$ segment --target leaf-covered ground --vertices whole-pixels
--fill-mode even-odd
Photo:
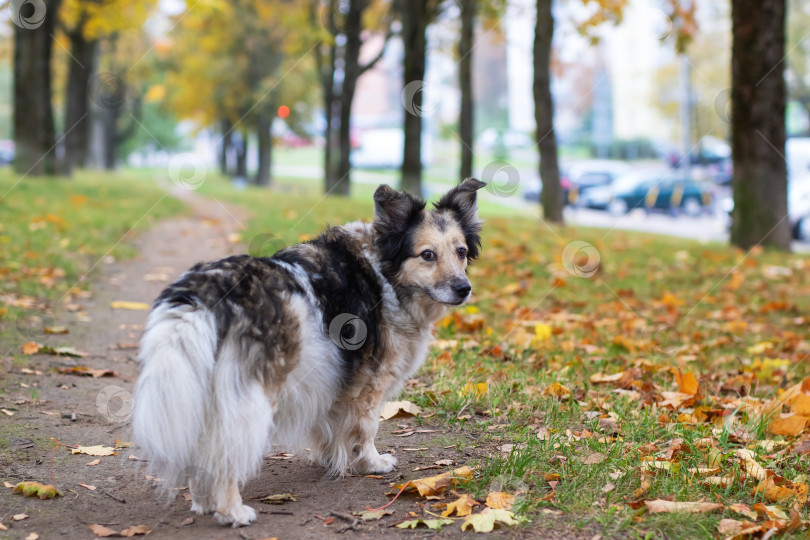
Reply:
[[[410,452],[402,481],[363,479],[363,499],[382,503],[403,492],[379,517],[405,530],[444,527],[441,534],[468,534],[491,527],[523,536],[542,523],[559,523],[588,535],[687,538],[804,533],[808,487],[806,452],[810,452],[810,387],[807,377],[810,261],[804,256],[754,251],[745,253],[727,247],[616,231],[550,227],[530,218],[494,216],[484,203],[484,245],[481,259],[471,268],[474,301],[441,321],[429,360],[401,397],[422,408],[418,417],[385,421],[386,446],[433,436],[432,446],[457,455],[419,459],[421,452]],[[1,416],[19,438],[46,419],[37,392],[25,385],[77,375],[48,368],[47,358],[22,350],[31,331],[42,335],[54,307],[64,311],[86,302],[75,283],[105,254],[133,254],[122,234],[131,227],[179,210],[182,206],[149,183],[89,179],[60,183],[28,183],[0,205],[0,270],[4,276],[0,300],[0,339],[15,372],[13,384],[6,377],[1,396],[17,404],[20,392],[32,393]],[[265,255],[317,233],[323,226],[372,216],[370,198],[342,200],[254,190],[238,193],[211,179],[200,190],[208,197],[241,205],[253,214],[240,238],[230,234],[223,243],[244,242],[252,253]],[[24,479],[49,484],[49,436],[65,437],[82,426],[67,419],[38,431],[31,450],[41,458],[26,457]],[[111,356],[137,340],[138,322],[128,322],[124,331],[110,329]],[[61,490],[70,453],[61,449],[51,470]],[[117,365],[92,354],[79,361],[100,375]],[[83,346],[73,329],[69,335],[51,334],[47,343]],[[113,444],[113,436],[85,441],[77,430],[68,442],[82,445]],[[421,481],[421,485],[445,487],[421,492],[418,481],[464,467],[474,472]],[[40,388],[47,399],[70,395],[70,387]],[[169,278],[143,260],[143,280]],[[110,300],[140,303],[153,300],[125,294],[126,285]],[[20,314],[39,313],[38,327],[20,326]],[[71,407],[97,407],[74,397]],[[100,429],[105,419],[79,419]],[[89,327],[103,328],[104,320],[97,315]],[[35,503],[66,504],[58,498]]]
[[[512,493],[517,517],[561,513],[582,526],[597,524],[606,536],[624,530],[634,535],[691,538],[806,529],[807,457],[810,447],[810,381],[804,383],[810,351],[810,260],[805,256],[763,252],[620,231],[549,227],[532,218],[487,218],[481,259],[470,270],[475,293],[472,303],[440,322],[436,343],[420,376],[409,384],[406,397],[423,408],[423,414],[461,428],[484,446],[495,448],[463,485],[481,503],[492,491]],[[323,224],[371,216],[371,203],[267,196],[253,192],[231,195],[220,193],[254,212],[244,237],[256,254],[308,238]]]
[[[83,172],[72,178],[47,179],[30,177],[20,178],[7,169],[0,169],[0,337],[11,339],[21,332],[34,340],[43,337],[45,329],[53,326],[53,309],[74,308],[88,283],[89,273],[117,258],[129,257],[135,254],[129,243],[133,231],[146,228],[162,218],[180,213],[184,206],[165,190],[156,186],[149,175],[126,173]]]

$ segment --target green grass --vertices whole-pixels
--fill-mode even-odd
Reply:
[[[810,374],[807,364],[810,299],[810,261],[804,256],[756,251],[747,254],[725,246],[642,234],[571,227],[546,227],[530,217],[504,217],[504,211],[484,202],[480,211],[485,219],[483,257],[470,270],[475,296],[471,305],[455,311],[437,326],[437,338],[448,341],[434,349],[406,397],[436,414],[429,420],[449,427],[445,442],[463,447],[462,433],[489,456],[473,462],[477,476],[463,487],[481,499],[496,488],[515,494],[517,514],[541,521],[545,511],[562,511],[565,520],[590,532],[595,528],[607,537],[621,533],[637,537],[697,538],[714,536],[720,518],[745,519],[729,511],[705,515],[651,514],[626,504],[637,499],[672,497],[676,500],[755,504],[764,496],[751,493],[757,482],[739,480],[740,466],[734,452],[746,446],[755,451],[759,463],[793,482],[807,482],[805,459],[783,450],[789,438],[769,433],[770,418],[762,419],[742,405],[746,395],[756,407]],[[180,205],[147,180],[151,174],[83,175],[74,181],[26,179],[1,203],[0,260],[4,295],[29,296],[47,306],[60,298],[102,255],[129,256],[132,251],[119,241],[129,227],[180,211]],[[245,207],[253,214],[242,237],[256,255],[312,237],[328,225],[372,216],[371,185],[358,185],[350,199],[322,198],[315,189],[297,190],[295,180],[280,181],[278,191],[250,188],[239,192],[211,173],[199,193]],[[702,394],[694,404],[673,410],[662,405],[662,392],[678,390],[672,369],[696,374]],[[707,485],[687,470],[711,464],[735,479],[725,487]],[[600,258],[599,270],[588,276],[586,257],[571,256],[564,248],[574,241],[593,246]],[[642,460],[661,456],[680,439],[669,469],[643,475]],[[5,332],[13,329],[21,309],[2,304],[8,311],[0,321]],[[622,383],[592,384],[592,375],[625,372]],[[50,284],[38,269],[60,268],[65,274]],[[544,391],[556,382],[570,392],[560,399]],[[743,427],[756,439],[747,445],[731,435]],[[468,383],[488,383],[483,394],[463,390]],[[0,188],[5,192],[16,180],[7,173],[0,176]],[[780,445],[768,452],[756,443],[772,439]],[[583,460],[598,452],[605,460],[589,465]],[[513,451],[503,454],[498,447],[514,443]],[[646,479],[650,487],[642,494],[636,493]],[[702,444],[707,437],[714,442],[711,451]],[[600,419],[614,418],[615,430]],[[539,431],[547,429],[547,440],[538,439]],[[81,204],[73,195],[88,196]]]
[[[807,467],[797,455],[769,453],[755,445],[762,440],[788,441],[768,431],[770,419],[761,419],[738,404],[746,393],[759,405],[809,374],[805,354],[810,350],[805,315],[810,309],[810,262],[805,256],[756,251],[747,254],[726,246],[643,234],[571,227],[546,227],[530,217],[502,218],[484,205],[481,213],[486,219],[482,257],[470,270],[476,296],[472,305],[456,311],[439,325],[436,337],[473,346],[449,346],[450,361],[442,361],[443,350],[435,348],[420,373],[421,385],[405,396],[432,412],[453,431],[466,433],[479,445],[490,450],[489,457],[477,463],[477,477],[464,487],[481,499],[498,487],[517,495],[516,513],[542,520],[542,509],[561,510],[570,521],[590,531],[595,527],[608,537],[620,533],[638,537],[696,538],[713,537],[721,518],[747,519],[728,510],[712,514],[653,514],[626,505],[629,500],[672,497],[676,500],[755,504],[763,501],[763,494],[751,494],[757,482],[739,480],[740,465],[734,451],[747,446],[755,450],[759,463],[794,482],[806,482]],[[288,245],[320,232],[324,224],[371,217],[370,187],[363,186],[349,199],[306,197],[251,189],[237,193],[220,182],[206,182],[202,192],[247,206],[253,213],[244,238],[277,234]],[[703,395],[692,405],[674,410],[661,406],[661,392],[678,390],[672,369],[695,373]],[[572,241],[587,242],[600,254],[600,270],[590,277],[577,276],[576,265],[587,271],[586,259],[562,260],[565,247]],[[706,484],[687,470],[712,464],[719,464],[720,473],[735,478],[725,488]],[[643,460],[662,456],[676,439],[683,439],[669,469],[642,475]],[[616,393],[617,384],[591,384],[590,377],[598,373],[629,373],[625,388],[639,393],[627,398]],[[757,440],[746,446],[729,434],[747,425]],[[572,393],[562,399],[543,394],[556,381]],[[689,423],[688,415],[714,414],[725,408],[729,416]],[[467,383],[489,383],[483,396],[460,391]],[[600,426],[598,417],[615,417],[618,433]],[[552,330],[548,338],[533,338],[538,321]],[[549,474],[561,475],[551,500],[541,500],[553,491],[546,479]],[[584,464],[585,457],[598,452],[607,456],[600,464]],[[505,456],[497,449],[506,442],[516,446]],[[537,439],[540,427],[550,431],[549,441]],[[711,451],[698,443],[710,437],[716,447]],[[650,485],[642,495],[635,493],[646,479]],[[773,343],[768,350],[756,344]],[[790,511],[786,500],[780,508]]]
[[[1,169],[0,174],[0,295],[0,342],[5,350],[41,336],[42,326],[52,323],[51,310],[74,301],[76,292],[87,287],[87,273],[93,271],[109,257],[124,258],[133,256],[131,230],[147,228],[157,220],[183,211],[184,206],[156,185],[148,173],[116,173],[77,171],[72,179],[27,177],[21,180],[8,169]]]

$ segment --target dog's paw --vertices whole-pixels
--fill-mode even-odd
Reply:
[[[390,454],[378,454],[375,456],[366,456],[359,465],[360,472],[365,474],[378,473],[387,473],[393,471],[397,463],[397,458]]]
[[[199,515],[203,515],[208,514],[214,511],[214,507],[206,505],[192,500],[191,511]]]
[[[255,510],[247,505],[240,504],[234,506],[226,511],[218,511],[213,515],[221,525],[230,525],[234,528],[249,525],[255,521],[257,517]]]

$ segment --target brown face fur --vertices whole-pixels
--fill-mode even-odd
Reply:
[[[458,305],[463,303],[469,298],[471,289],[466,274],[466,269],[468,262],[467,253],[468,249],[462,229],[450,211],[426,211],[424,218],[413,235],[413,253],[403,263],[397,275],[397,281],[406,287],[418,289],[435,301],[444,304]]]

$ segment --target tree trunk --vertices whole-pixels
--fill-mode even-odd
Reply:
[[[542,185],[541,203],[545,220],[557,223],[563,223],[563,204],[556,141],[553,124],[553,103],[550,86],[551,80],[550,66],[552,49],[553,27],[552,0],[537,0],[537,13],[534,44],[534,73],[533,90],[535,109],[535,117],[537,128],[536,134],[540,155],[540,173]]]
[[[228,165],[228,153],[232,146],[232,122],[226,118],[220,121],[221,129],[223,134],[220,143],[219,163],[220,171],[223,176],[228,176],[230,172]]]
[[[246,133],[241,133],[235,145],[236,161],[236,177],[245,180],[247,179],[247,150],[248,142]]]
[[[733,167],[733,191],[734,207],[731,232],[731,243],[744,249],[760,244],[790,250],[791,233],[787,212],[787,175],[785,157],[786,130],[785,126],[786,92],[783,74],[783,62],[785,55],[785,0],[732,0],[732,86],[731,90],[732,112],[731,124]]]
[[[333,159],[334,135],[334,128],[333,124],[335,103],[336,101],[334,93],[334,79],[336,63],[336,46],[332,43],[329,47],[329,63],[326,67],[326,73],[321,66],[321,78],[324,97],[324,108],[326,120],[324,139],[324,180],[325,192],[328,193],[334,184],[335,180]]]
[[[90,81],[98,45],[97,40],[88,40],[83,36],[82,26],[68,34],[71,44],[71,57],[66,95],[65,130],[65,150],[64,173],[70,175],[74,167],[87,167],[88,158],[90,135],[89,101],[90,89]]]
[[[461,141],[461,157],[460,180],[473,176],[474,113],[472,85],[472,58],[474,43],[474,33],[476,0],[461,0],[461,33],[458,50],[459,56],[459,83],[461,95],[459,126],[459,133]]]
[[[402,30],[401,37],[404,48],[404,95],[406,111],[404,121],[404,146],[401,173],[402,189],[418,196],[421,195],[421,175],[422,171],[421,150],[423,92],[426,58],[426,30],[429,18],[428,11],[428,0],[412,0],[404,3],[402,14]]]
[[[16,7],[20,10],[11,14],[14,26],[14,133],[16,152],[14,167],[17,174],[54,174],[56,169],[54,148],[56,143],[52,101],[51,74],[52,39],[58,14],[59,0],[46,0],[42,3],[31,3],[15,2],[8,6],[11,11]]]
[[[271,122],[267,113],[259,113],[257,116],[258,162],[255,180],[255,185],[265,187],[270,185],[271,179],[272,144],[271,127]],[[271,110],[275,107],[270,107]]]
[[[357,83],[361,73],[361,67],[359,61],[360,50],[362,43],[361,35],[363,13],[368,4],[366,0],[352,0],[344,17],[344,34],[346,38],[344,49],[344,75],[340,97],[339,156],[338,168],[331,194],[349,195],[350,188],[351,156],[351,111]]]
[[[110,171],[114,170],[116,166],[117,156],[116,137],[119,114],[119,109],[117,105],[109,108],[102,108],[103,144],[104,144],[103,155],[103,166],[104,170]]]

